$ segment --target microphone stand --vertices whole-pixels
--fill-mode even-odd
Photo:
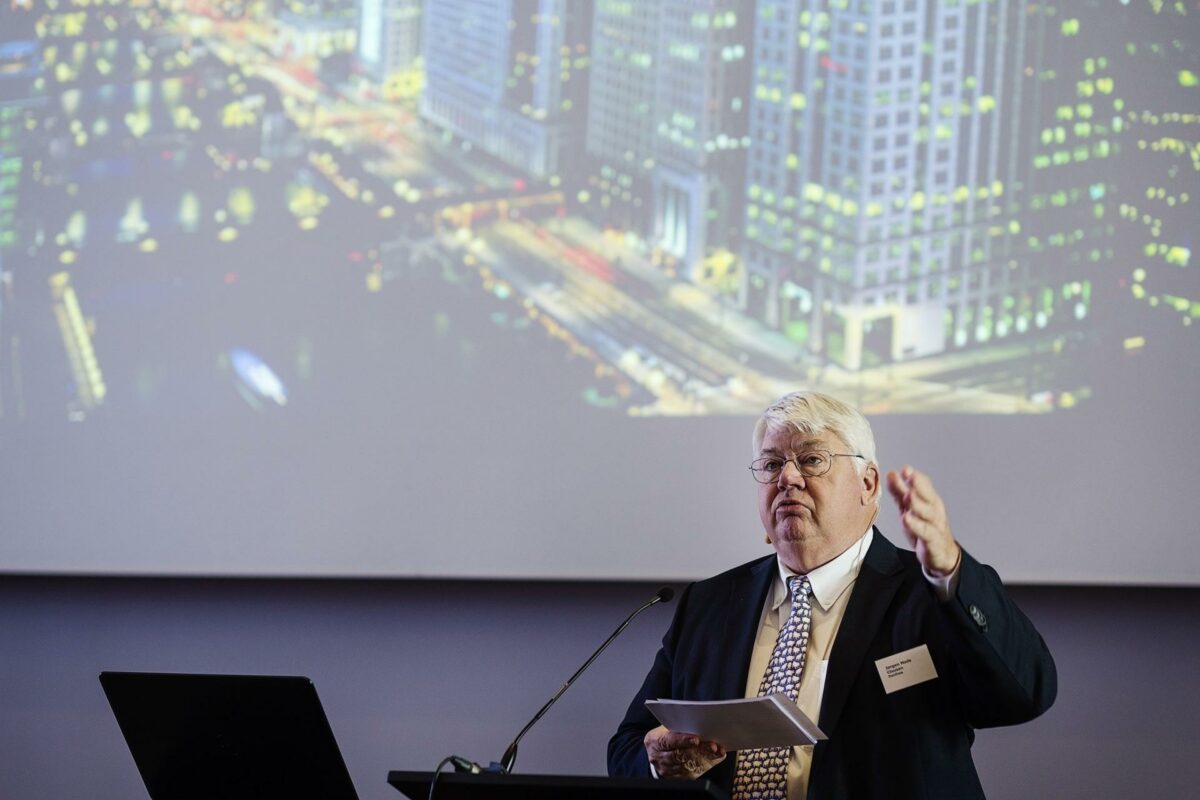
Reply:
[[[625,630],[634,618],[650,607],[661,602],[668,602],[674,597],[674,591],[668,587],[662,587],[656,595],[629,615],[586,661],[557,691],[538,711],[533,717],[520,731],[505,751],[499,762],[492,762],[485,771],[506,774],[511,773],[518,749],[518,744],[523,737],[545,714],[558,699],[610,644],[613,640]]]
[[[545,714],[558,699],[628,625],[641,613],[655,604],[668,602],[674,597],[674,590],[669,587],[663,587],[649,600],[629,615],[587,660],[557,691],[538,711],[534,716],[520,731],[505,751],[499,762],[493,762],[486,768],[461,756],[454,755],[448,756],[440,761],[432,776],[427,800],[433,800],[434,794],[442,769],[449,764],[458,772],[477,774],[484,772],[499,774],[510,774],[517,754],[518,744],[521,739]]]

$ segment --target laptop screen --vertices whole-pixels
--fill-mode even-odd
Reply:
[[[312,681],[305,677],[103,672],[99,679],[152,800],[247,800],[263,798],[288,798],[292,800],[357,800],[355,790]]]

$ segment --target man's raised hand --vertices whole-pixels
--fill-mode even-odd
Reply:
[[[944,504],[928,476],[906,464],[899,472],[891,471],[887,472],[887,486],[898,507],[903,530],[925,571],[934,577],[943,577],[954,572],[961,557],[961,549],[951,533]]]

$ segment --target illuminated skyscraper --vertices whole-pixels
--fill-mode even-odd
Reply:
[[[969,307],[954,332],[954,346],[1015,334],[1077,327],[1091,315],[1094,288],[1113,261],[1117,199],[1122,192],[1121,164],[1125,126],[1119,110],[1124,104],[1114,94],[1115,53],[1123,37],[1120,9],[1102,9],[1095,3],[1049,3],[1025,8],[1028,44],[1022,77],[1024,85],[1021,150],[1020,192],[1011,196],[1020,213],[1011,224],[1015,249],[1009,272],[1014,289],[998,305],[982,306],[972,319]]]
[[[715,0],[704,2],[663,2],[654,112],[654,239],[668,254],[694,265],[714,247],[729,245],[741,222],[738,210],[745,172],[750,57],[746,45],[753,26],[752,3]]]
[[[697,265],[712,248],[729,246],[741,230],[740,197],[744,182],[750,61],[747,46],[753,21],[751,2],[598,3],[596,14],[592,87],[587,150],[594,163],[592,182],[605,220],[629,225],[649,239],[667,259],[688,265]]]
[[[277,7],[277,20],[279,24],[279,41],[285,54],[291,57],[324,59],[337,54],[353,52],[357,38],[359,13],[358,0],[281,0]]]
[[[9,318],[17,277],[14,273],[24,241],[25,228],[33,227],[36,211],[29,202],[34,193],[29,185],[36,139],[32,129],[38,109],[45,102],[43,94],[36,86],[43,71],[41,48],[35,33],[35,15],[29,6],[14,6],[4,12],[4,41],[0,41],[0,417],[23,413],[20,391],[19,341]],[[32,281],[32,275],[24,274],[20,280]]]
[[[413,68],[420,55],[420,38],[422,23],[422,0],[362,0],[359,19],[358,52],[359,61],[367,72],[378,81],[382,81],[397,72]]]
[[[592,165],[587,188],[603,222],[622,226],[645,236],[652,232],[646,210],[651,205],[650,176],[654,164],[655,92],[661,7],[659,3],[636,3],[625,0],[598,0],[595,9],[586,142],[587,153]]]
[[[0,271],[4,270],[4,253],[18,245],[18,206],[22,176],[26,171],[27,152],[35,138],[30,129],[34,121],[33,110],[44,104],[44,91],[36,87],[43,72],[43,59],[35,28],[37,17],[31,7],[17,5],[4,11],[4,31],[0,46]]]
[[[963,258],[979,220],[996,214],[990,201],[1005,140],[995,94],[1005,88],[1004,58],[1010,19],[987,6],[893,0],[858,10],[837,2],[766,2],[760,3],[755,45],[755,84],[751,126],[745,302],[749,310],[818,352],[851,367],[861,366],[862,335],[882,327],[888,357],[939,352],[946,347],[942,314],[950,293],[964,295]],[[1000,107],[1013,113],[1019,107],[1005,101]]]
[[[1119,331],[1121,350],[1135,350],[1147,347],[1162,353],[1165,337],[1196,335],[1200,318],[1200,274],[1196,269],[1197,232],[1200,228],[1200,153],[1195,140],[1200,118],[1200,65],[1195,44],[1200,40],[1200,17],[1191,6],[1176,4],[1131,4],[1102,15],[1065,15],[1078,51],[1072,70],[1059,69],[1054,125],[1041,131],[1044,144],[1035,165],[1044,185],[1052,185],[1054,175],[1103,163],[1105,182],[1091,181],[1092,191],[1079,198],[1051,194],[1044,206],[1074,201],[1093,222],[1116,230],[1106,248],[1116,252],[1108,280],[1082,284],[1089,294],[1094,287],[1096,312],[1111,330]],[[1106,255],[1087,251],[1088,259]]]
[[[817,357],[852,368],[933,354],[1014,335],[1046,324],[1030,309],[1034,295],[1072,283],[1084,269],[1070,260],[1030,253],[1024,226],[1035,143],[1029,139],[1045,106],[1037,101],[1040,59],[1062,57],[1055,30],[1043,30],[1055,10],[1003,0],[975,2],[888,0],[864,5],[835,0],[761,0],[755,33],[754,68],[743,303],[750,313],[783,330]]]
[[[429,4],[425,12],[426,86],[419,105],[423,118],[509,164],[539,178],[548,178],[575,164],[582,153],[587,96],[592,3],[581,0],[448,0]]]

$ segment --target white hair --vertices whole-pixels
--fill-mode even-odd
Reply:
[[[832,434],[843,441],[851,454],[863,457],[855,460],[856,468],[860,476],[869,464],[876,465],[874,436],[868,421],[857,409],[831,396],[813,391],[800,391],[786,394],[765,410],[756,423],[753,434],[753,455],[758,458],[762,443],[769,430],[788,429],[807,435]]]

